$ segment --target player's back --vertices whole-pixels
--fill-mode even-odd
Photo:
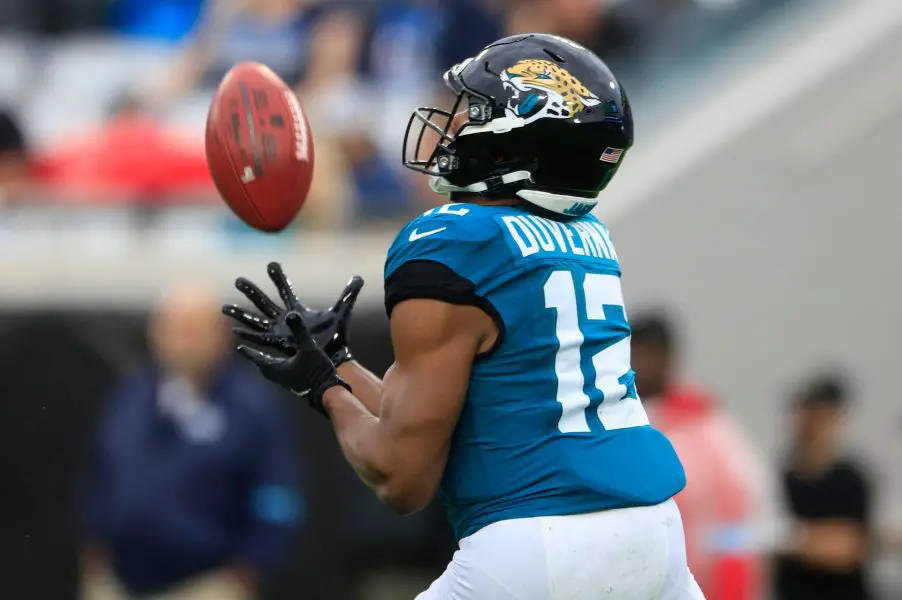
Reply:
[[[401,264],[418,261],[443,264],[466,282],[449,300],[477,304],[496,319],[500,338],[490,352],[478,358],[473,367],[468,394],[454,437],[440,490],[458,538],[466,536],[491,523],[504,519],[573,514],[660,503],[676,494],[686,484],[682,467],[669,441],[649,425],[637,393],[630,364],[630,331],[622,299],[619,263],[606,228],[593,216],[561,221],[539,217],[519,207],[452,204],[431,210],[405,226],[390,250],[386,266],[386,287]]]

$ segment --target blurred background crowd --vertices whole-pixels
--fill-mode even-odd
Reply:
[[[604,56],[635,95],[650,74],[705,48],[710,39],[745,25],[757,14],[786,0],[641,0],[619,1],[579,0],[246,0],[8,0],[0,5],[0,21],[13,26],[0,45],[0,59],[5,65],[1,86],[8,112],[2,144],[23,149],[22,182],[6,186],[5,203],[114,204],[148,208],[214,202],[202,155],[202,127],[211,95],[223,74],[240,60],[255,60],[269,65],[296,89],[313,125],[317,154],[315,188],[301,225],[337,227],[400,219],[434,201],[419,177],[411,177],[400,165],[400,142],[414,101],[422,105],[442,104],[441,72],[496,38],[523,31],[547,31],[576,39]]]
[[[893,176],[902,150],[902,5],[896,0],[375,0],[3,0],[0,4],[0,582],[0,597],[28,600],[229,600],[233,598],[361,600],[413,598],[444,568],[455,546],[439,506],[404,520],[380,506],[345,465],[326,423],[234,362],[218,311],[236,275],[259,279],[268,260],[282,261],[304,299],[325,305],[355,272],[368,280],[351,330],[354,356],[380,374],[392,355],[381,298],[381,262],[399,223],[442,201],[400,163],[402,135],[414,106],[447,105],[440,73],[501,35],[535,30],[567,36],[598,52],[629,91],[637,122],[637,143],[598,211],[615,233],[634,330],[633,362],[651,419],[672,438],[686,465],[690,484],[680,498],[693,570],[711,600],[902,599],[902,405],[894,371],[902,325],[899,317],[902,208]],[[309,116],[316,144],[316,177],[304,213],[278,237],[252,232],[229,213],[214,192],[203,154],[204,119],[214,88],[230,66],[245,59],[266,63],[294,87]]]

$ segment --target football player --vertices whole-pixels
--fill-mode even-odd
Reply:
[[[395,363],[381,380],[351,358],[344,333],[362,280],[354,278],[331,310],[315,311],[302,306],[278,264],[268,266],[284,306],[280,306],[249,281],[239,278],[237,286],[263,314],[227,305],[223,312],[244,324],[236,333],[253,345],[238,348],[268,378],[307,398],[312,406],[329,418],[348,462],[384,503],[404,514],[422,509],[439,491],[460,544],[447,570],[418,600],[637,600],[696,600],[703,597],[687,566],[681,518],[672,497],[685,486],[684,470],[668,439],[649,425],[630,366],[630,331],[620,286],[620,266],[607,228],[590,213],[633,142],[632,114],[623,88],[601,60],[585,48],[557,36],[532,34],[503,38],[448,71],[443,78],[457,99],[452,111],[417,108],[407,126],[404,165],[428,176],[434,189],[452,200],[405,225],[387,253],[384,304],[389,315]],[[435,132],[435,145],[422,152],[428,131]]]

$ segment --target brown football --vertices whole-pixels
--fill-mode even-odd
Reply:
[[[294,93],[271,69],[259,63],[243,62],[233,67],[224,77],[213,99],[207,118],[205,147],[208,166],[219,193],[235,214],[250,226],[265,232],[277,232],[288,226],[304,204],[311,185],[314,165],[314,148],[308,120]]]

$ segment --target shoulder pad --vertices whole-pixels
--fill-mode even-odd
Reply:
[[[464,204],[448,204],[430,210],[409,222],[400,232],[388,251],[385,268],[386,279],[401,265],[412,260],[427,260],[444,264],[466,278],[473,265],[468,267],[467,263],[475,258],[475,253],[485,251],[498,230],[498,226],[496,221],[478,205]]]

